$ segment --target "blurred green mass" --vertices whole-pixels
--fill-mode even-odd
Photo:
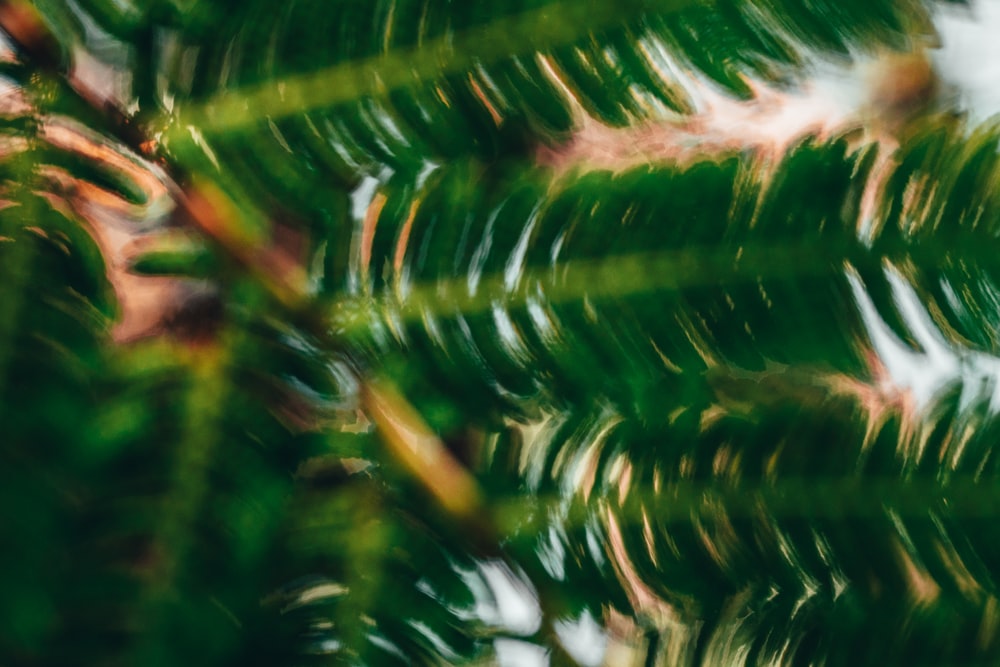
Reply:
[[[536,151],[570,142],[583,114],[616,129],[682,119],[697,107],[692,80],[744,99],[761,83],[793,89],[817,57],[845,61],[856,54],[928,43],[934,6],[911,0],[574,0],[292,0],[284,3],[183,0],[0,1],[0,25],[9,33],[0,131],[0,665],[490,665],[533,647],[551,665],[985,665],[1000,662],[997,376],[1000,371],[1000,130],[923,108],[895,126],[897,147],[854,131],[836,137],[802,137],[777,158],[748,147],[628,166],[593,164],[559,172],[537,164]],[[153,208],[140,184],[107,155],[123,155],[166,184],[175,210],[126,264],[135,275],[172,275],[187,291],[157,334],[126,343],[111,337],[121,313],[95,227],[140,225],[120,212]],[[127,95],[115,110],[86,87],[86,62],[103,62]]]

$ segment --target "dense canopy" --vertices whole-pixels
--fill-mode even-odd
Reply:
[[[934,80],[831,133],[803,135],[768,151],[755,141],[719,143],[692,131],[713,94],[751,101],[761,90],[797,92],[819,65],[895,50],[918,55],[935,44],[933,4],[910,0],[287,0],[33,0],[1,0],[0,125],[0,664],[9,665],[799,665],[983,665],[1000,659],[998,499],[1000,408],[1000,128],[970,125],[935,97]],[[553,165],[539,155],[560,154],[593,125],[639,138],[653,126],[672,149]],[[123,328],[150,284],[159,300],[145,328]]]

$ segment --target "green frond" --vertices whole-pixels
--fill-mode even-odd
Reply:
[[[140,203],[142,190],[86,151],[69,151],[49,132],[57,120],[27,106],[22,117],[8,119],[3,139],[11,149],[0,162],[4,207],[0,214],[0,462],[0,502],[4,508],[0,656],[19,665],[329,664],[330,659],[375,664],[435,664],[442,651],[463,664],[490,654],[490,628],[466,623],[470,608],[489,601],[475,561],[460,548],[438,545],[401,498],[392,497],[378,465],[365,459],[374,455],[374,438],[320,429],[356,408],[352,372],[314,336],[285,320],[280,305],[204,244],[190,244],[164,260],[163,255],[145,255],[149,270],[178,267],[190,278],[191,262],[178,261],[194,248],[201,267],[195,276],[220,294],[215,323],[195,322],[193,332],[175,324],[175,334],[192,338],[185,343],[150,341],[112,347],[109,334],[117,306],[89,220],[75,212],[77,190],[98,186],[117,202]],[[407,624],[393,605],[418,613],[420,625]],[[78,145],[105,137],[77,134]],[[428,569],[415,559],[450,567]],[[28,99],[44,108],[43,96]]]
[[[301,1],[286,3],[277,11],[270,3],[158,2],[136,4],[96,1],[79,3],[90,19],[120,40],[115,66],[129,71],[144,119],[163,140],[166,154],[189,163],[191,151],[203,153],[201,160],[231,172],[270,208],[291,203],[309,225],[335,214],[340,204],[330,185],[354,182],[385,169],[419,170],[427,162],[473,157],[489,160],[526,151],[531,145],[564,141],[583,112],[613,127],[688,112],[695,103],[694,81],[706,80],[730,94],[751,97],[751,80],[784,83],[803,73],[812,53],[840,56],[879,45],[902,47],[917,33],[930,30],[925,7],[915,0],[751,3],[743,0],[610,0],[452,3],[435,0],[395,0],[370,3]],[[36,3],[66,43],[84,40],[83,17],[59,3]]]
[[[647,398],[700,383],[704,373],[746,373],[793,367],[871,378],[871,323],[855,293],[865,291],[879,316],[903,340],[915,345],[903,322],[891,281],[904,280],[930,305],[933,320],[949,342],[994,354],[992,321],[997,287],[991,279],[998,218],[993,189],[980,186],[997,175],[996,154],[979,148],[996,145],[992,130],[963,142],[956,132],[938,128],[929,134],[950,146],[948,154],[926,156],[923,142],[913,142],[876,170],[873,150],[850,151],[843,140],[824,145],[803,143],[770,168],[753,156],[731,156],[682,168],[664,165],[554,177],[536,171],[457,164],[441,168],[416,185],[401,175],[376,192],[367,212],[356,223],[350,295],[335,296],[332,312],[336,329],[369,337],[362,343],[380,352],[401,349],[409,364],[421,364],[426,382],[468,397],[467,411],[534,411],[604,397],[644,414],[662,410]],[[864,197],[881,182],[876,208],[866,211]],[[936,216],[949,207],[955,208],[944,221]],[[331,264],[346,264],[332,249]],[[979,282],[969,284],[968,272],[975,271]]]
[[[489,455],[483,470],[510,553],[562,615],[601,614],[593,599],[662,628],[657,619],[666,605],[688,631],[686,643],[669,649],[696,664],[726,664],[730,651],[746,651],[783,664],[938,664],[949,656],[984,665],[996,656],[995,641],[968,644],[995,597],[996,543],[982,521],[994,503],[995,284],[992,278],[999,220],[992,181],[996,174],[997,131],[983,127],[969,136],[953,126],[928,126],[896,152],[879,159],[871,149],[849,150],[845,141],[801,144],[772,166],[749,154],[681,167],[658,165],[623,171],[550,175],[460,164],[439,169],[416,184],[399,177],[374,194],[368,211],[357,219],[348,295],[333,298],[333,329],[356,343],[370,371],[405,380],[413,403],[446,435],[472,420],[486,429]],[[874,620],[895,638],[892,647],[863,632]],[[927,379],[897,378],[900,354]],[[593,593],[574,601],[575,587]]]
[[[88,491],[80,486],[83,477],[92,470],[90,456],[80,448],[79,433],[86,432],[91,413],[99,403],[103,346],[115,307],[101,253],[64,202],[44,191],[39,176],[46,152],[39,137],[39,119],[29,116],[6,118],[2,132],[5,149],[0,164],[4,205],[0,213],[0,421],[4,425],[0,453],[0,502],[4,508],[4,566],[0,571],[0,585],[5,592],[0,601],[0,653],[21,663],[43,646],[73,594],[66,562],[74,551],[74,523],[79,517],[79,497]]]
[[[693,404],[667,424],[650,428],[604,406],[567,412],[528,432],[514,429],[499,436],[488,473],[493,480],[509,478],[510,504],[499,502],[500,524],[516,536],[509,543],[540,589],[591,590],[586,599],[617,605],[664,633],[662,651],[687,656],[683,664],[727,664],[746,650],[768,664],[988,664],[996,658],[995,628],[983,629],[984,616],[996,598],[997,541],[986,525],[997,499],[995,458],[996,412],[990,405],[996,379],[971,398],[957,387],[945,391],[920,415],[884,395],[880,405],[865,394],[832,394],[811,388],[815,402],[802,401],[803,387],[783,378],[771,381],[762,398],[734,400],[721,390],[703,405]],[[515,486],[536,479],[542,495],[527,506]]]

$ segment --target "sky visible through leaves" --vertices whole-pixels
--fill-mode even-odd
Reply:
[[[993,446],[1000,419],[999,175],[1000,2],[932,7],[936,43],[913,0],[800,4],[655,0],[468,4],[415,0],[336,4],[340,24],[312,0],[222,8],[209,2],[0,1],[0,25],[11,34],[0,52],[0,419],[9,433],[0,450],[0,538],[0,664],[42,667],[79,655],[103,665],[343,664],[576,665],[886,664],[995,656],[1000,648]],[[881,33],[917,47],[904,54],[858,47]]]

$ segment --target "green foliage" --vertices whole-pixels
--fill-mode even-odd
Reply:
[[[999,130],[932,116],[910,119],[893,150],[854,134],[800,140],[775,159],[749,149],[620,168],[583,167],[560,173],[536,165],[534,151],[569,139],[584,113],[610,127],[676,119],[696,102],[695,75],[732,95],[751,95],[751,80],[791,86],[813,59],[908,43],[930,30],[926,7],[915,2],[479,1],[116,2],[31,4],[60,48],[56,58],[3,22],[24,47],[3,68],[11,84],[0,135],[0,462],[0,663],[16,665],[493,664],[513,642],[542,648],[552,664],[598,664],[616,654],[646,665],[973,665],[997,661],[999,544],[995,534],[1000,205],[996,193]],[[119,212],[155,208],[140,183],[88,140],[167,183],[175,209],[169,227],[126,264],[137,275],[173,275],[190,293],[158,335],[124,344],[110,336],[118,314],[100,228],[145,223]],[[93,101],[72,68],[75,47],[103,56],[132,83],[127,125]],[[587,623],[597,625],[607,656],[579,641]],[[528,611],[511,615],[511,595]]]

